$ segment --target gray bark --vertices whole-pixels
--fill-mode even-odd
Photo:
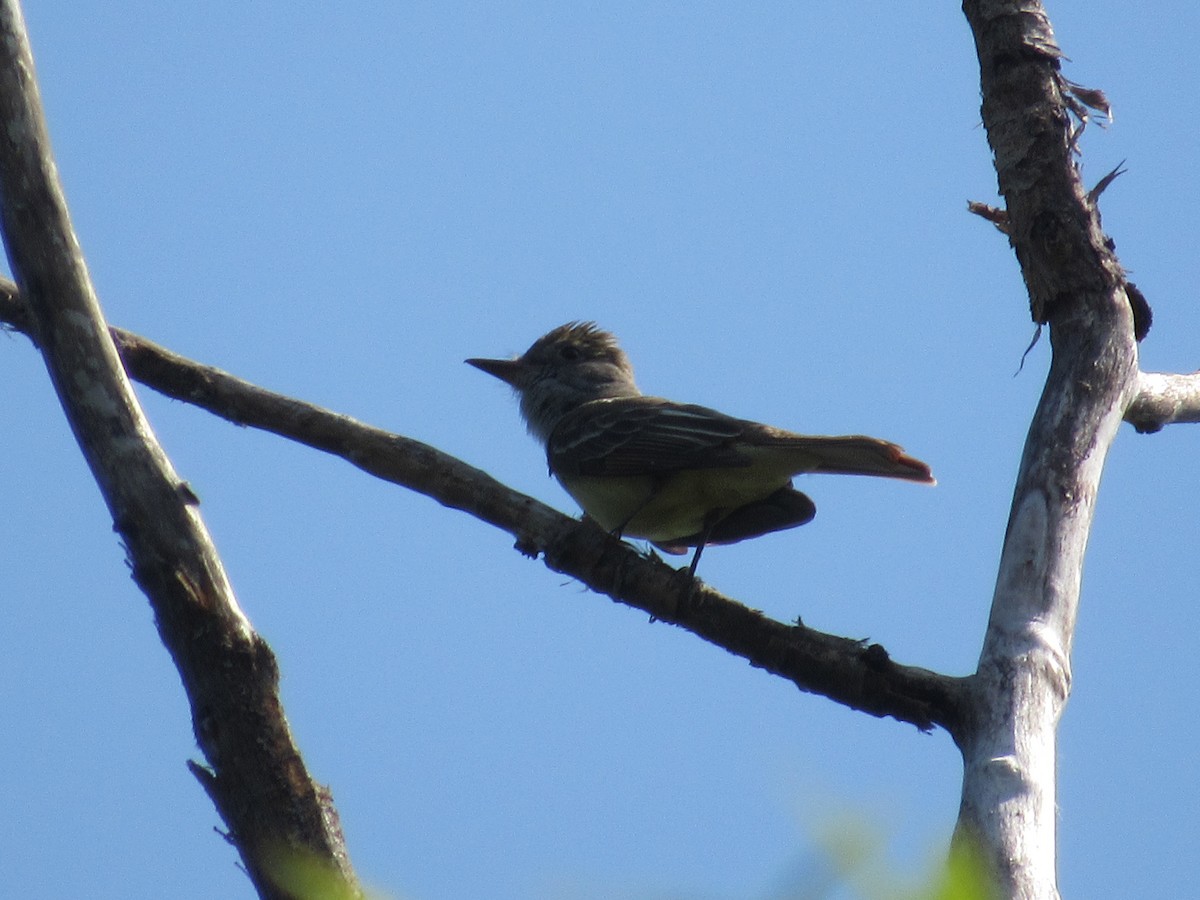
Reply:
[[[1148,307],[1123,272],[1102,229],[1095,202],[1101,190],[1086,191],[1075,161],[1077,140],[1090,107],[1104,103],[1100,92],[1083,92],[1061,76],[1059,48],[1041,4],[968,0],[963,6],[975,38],[981,68],[982,114],[1006,207],[999,221],[1014,249],[1028,289],[1033,319],[1048,325],[1054,358],[1028,435],[1015,488],[988,627],[972,691],[967,725],[958,736],[965,763],[958,837],[976,842],[1005,897],[1056,899],[1056,729],[1071,686],[1071,647],[1078,607],[1082,565],[1105,456],[1139,384],[1136,334],[1148,328]]]
[[[51,153],[22,15],[16,0],[0,0],[0,224],[11,265],[31,317],[30,331],[41,352],[67,418],[108,507],[125,548],[133,578],[151,602],[160,634],[179,671],[191,705],[195,736],[209,767],[192,766],[229,828],[229,835],[261,897],[294,898],[307,874],[319,870],[346,887],[347,897],[358,892],[328,792],[312,781],[291,738],[277,693],[278,673],[274,657],[241,610],[187,485],[174,471],[133,394],[97,300],[70,219]]]

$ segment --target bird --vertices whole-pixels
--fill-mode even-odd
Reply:
[[[935,485],[930,467],[891,442],[862,435],[830,436],[804,435],[728,415],[706,407],[644,395],[636,385],[632,365],[614,335],[591,322],[568,322],[537,339],[523,354],[514,358],[470,358],[464,362],[507,383],[519,396],[520,411],[529,431],[545,448],[549,471],[589,517],[614,536],[644,539],[663,552],[680,555],[695,548],[688,570],[693,578],[705,546],[729,544],[806,524],[816,515],[815,503],[791,484],[794,476],[807,473],[870,475]]]

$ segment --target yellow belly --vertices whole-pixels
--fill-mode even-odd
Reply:
[[[753,465],[745,467],[689,470],[671,474],[657,481],[649,476],[571,476],[559,479],[567,491],[593,520],[609,531],[621,528],[624,535],[663,543],[702,532],[711,513],[717,510],[731,510],[768,496],[789,483],[791,472],[772,466]]]

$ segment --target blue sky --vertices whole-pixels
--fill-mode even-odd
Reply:
[[[1049,356],[1044,339],[1014,376],[1033,331],[1016,262],[1000,234],[965,211],[966,200],[996,201],[995,178],[978,114],[978,75],[970,33],[957,7],[931,4],[341,4],[28,4],[26,9],[56,156],[82,244],[109,320],[211,365],[438,446],[570,512],[504,387],[461,360],[510,354],[567,319],[594,319],[621,336],[644,390],[810,433],[876,433],[933,465],[937,489],[865,479],[804,478],[819,514],[806,528],[706,553],[700,574],[720,590],[776,617],[883,643],[897,660],[957,675],[972,671],[980,647],[1017,460]],[[811,698],[684,633],[592,594],[513,551],[506,534],[307,449],[231,425],[141,389],[148,414],[178,470],[194,487],[245,611],[280,656],[285,706],[313,774],[332,789],[364,882],[392,898],[775,898],[821,877],[828,831],[872,828],[885,863],[917,878],[942,849],[957,815],[960,763],[951,741]],[[184,760],[197,757],[182,691],[35,354],[23,338],[0,339],[4,448],[0,527],[0,697],[5,891],[19,897],[248,897],[253,894]],[[1064,896],[1187,896],[1194,888],[1198,663],[1193,648],[1200,431],[1179,425],[1157,436],[1118,435],[1099,497],[1074,654],[1075,689],[1060,730],[1060,875]],[[1129,171],[1103,195],[1104,224],[1156,315],[1142,358],[1146,370],[1194,371],[1200,351],[1199,266],[1189,210],[1199,195],[1193,116],[1200,14],[1192,3],[1159,4],[1153,16],[1108,0],[1050,7],[1071,80],[1107,91],[1117,118],[1082,141],[1089,184],[1125,159]]]

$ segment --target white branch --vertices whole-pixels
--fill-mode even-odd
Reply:
[[[975,842],[996,879],[1000,896],[1029,900],[1056,900],[1056,729],[1071,686],[1070,652],[1078,609],[1083,560],[1105,457],[1130,403],[1142,390],[1135,333],[1139,333],[1136,299],[1101,227],[1093,195],[1084,190],[1076,163],[1077,139],[1071,116],[1085,114],[1060,69],[1061,55],[1040,0],[965,0],[980,60],[983,119],[994,154],[1000,190],[1005,199],[1006,231],[1022,269],[1034,319],[1049,326],[1053,355],[1049,374],[1026,441],[1009,518],[986,638],[975,677],[969,723],[959,744],[964,760],[963,792],[957,835]]]
[[[1200,423],[1200,372],[1187,374],[1139,373],[1137,392],[1125,413],[1125,419],[1140,433],[1156,432],[1166,425],[1176,423]]]

